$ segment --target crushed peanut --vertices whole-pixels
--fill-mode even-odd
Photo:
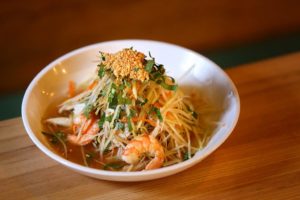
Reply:
[[[102,53],[105,58],[102,63],[104,64],[106,68],[111,68],[114,74],[118,79],[120,78],[129,77],[130,79],[141,80],[139,81],[144,81],[149,79],[149,75],[147,71],[144,68],[145,55],[142,53],[135,50],[129,49],[122,49],[124,50],[118,52],[114,54],[104,53]]]

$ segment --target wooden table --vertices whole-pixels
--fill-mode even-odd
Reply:
[[[290,55],[261,62],[230,69],[226,71],[236,84],[241,98],[241,115],[237,127],[229,138],[220,148],[201,163],[181,173],[169,177],[147,182],[124,183],[96,180],[76,173],[54,162],[37,149],[26,134],[20,118],[0,122],[0,199],[80,199],[84,198],[95,199],[207,199],[300,199],[300,53]]]

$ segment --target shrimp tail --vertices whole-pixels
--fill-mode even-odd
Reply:
[[[158,157],[153,158],[147,165],[146,164],[145,170],[148,170],[160,168],[163,164],[164,158]]]

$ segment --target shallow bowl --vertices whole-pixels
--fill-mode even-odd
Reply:
[[[95,178],[116,181],[141,181],[155,179],[171,175],[184,170],[198,163],[214,151],[228,138],[235,126],[239,117],[240,105],[238,93],[233,83],[223,70],[214,63],[205,57],[191,50],[175,45],[162,42],[145,40],[118,40],[95,44],[78,49],[66,54],[52,62],[37,74],[28,87],[24,96],[22,104],[22,117],[25,128],[29,136],[35,145],[43,152],[52,159],[69,168],[82,174]],[[150,51],[152,56],[156,58],[156,62],[164,65],[168,74],[174,77],[182,87],[188,92],[193,91],[202,95],[211,103],[220,110],[218,122],[212,132],[212,137],[204,148],[200,150],[190,159],[178,164],[154,170],[134,172],[116,172],[89,168],[69,161],[58,155],[53,151],[43,135],[41,134],[42,126],[42,119],[48,107],[67,93],[67,86],[69,81],[72,80],[78,83],[86,79],[89,75],[95,71],[98,58],[98,51],[111,52],[115,52],[127,47],[131,47],[146,54]]]

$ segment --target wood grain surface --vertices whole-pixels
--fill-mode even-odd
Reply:
[[[91,0],[87,1],[79,0],[28,0],[24,1],[4,0],[0,3],[0,50],[1,74],[6,74],[0,78],[0,94],[11,91],[25,89],[36,73],[53,60],[62,55],[74,49],[90,44],[110,40],[132,38],[152,39],[175,43],[199,51],[210,50],[267,39],[299,31],[300,25],[300,0],[253,0],[249,1],[231,0],[220,0],[216,1],[206,0],[171,0],[144,0],[124,1],[120,0],[108,1]]]
[[[210,156],[195,166],[181,173],[168,177],[152,181],[131,183],[122,183],[96,180],[76,173],[54,162],[35,147],[26,134],[20,118],[13,119],[0,122],[0,199],[113,199],[203,199],[207,200],[216,199],[300,199],[300,64],[300,53],[286,56],[227,70],[227,72],[236,84],[241,98],[241,115],[237,126],[226,142]]]

